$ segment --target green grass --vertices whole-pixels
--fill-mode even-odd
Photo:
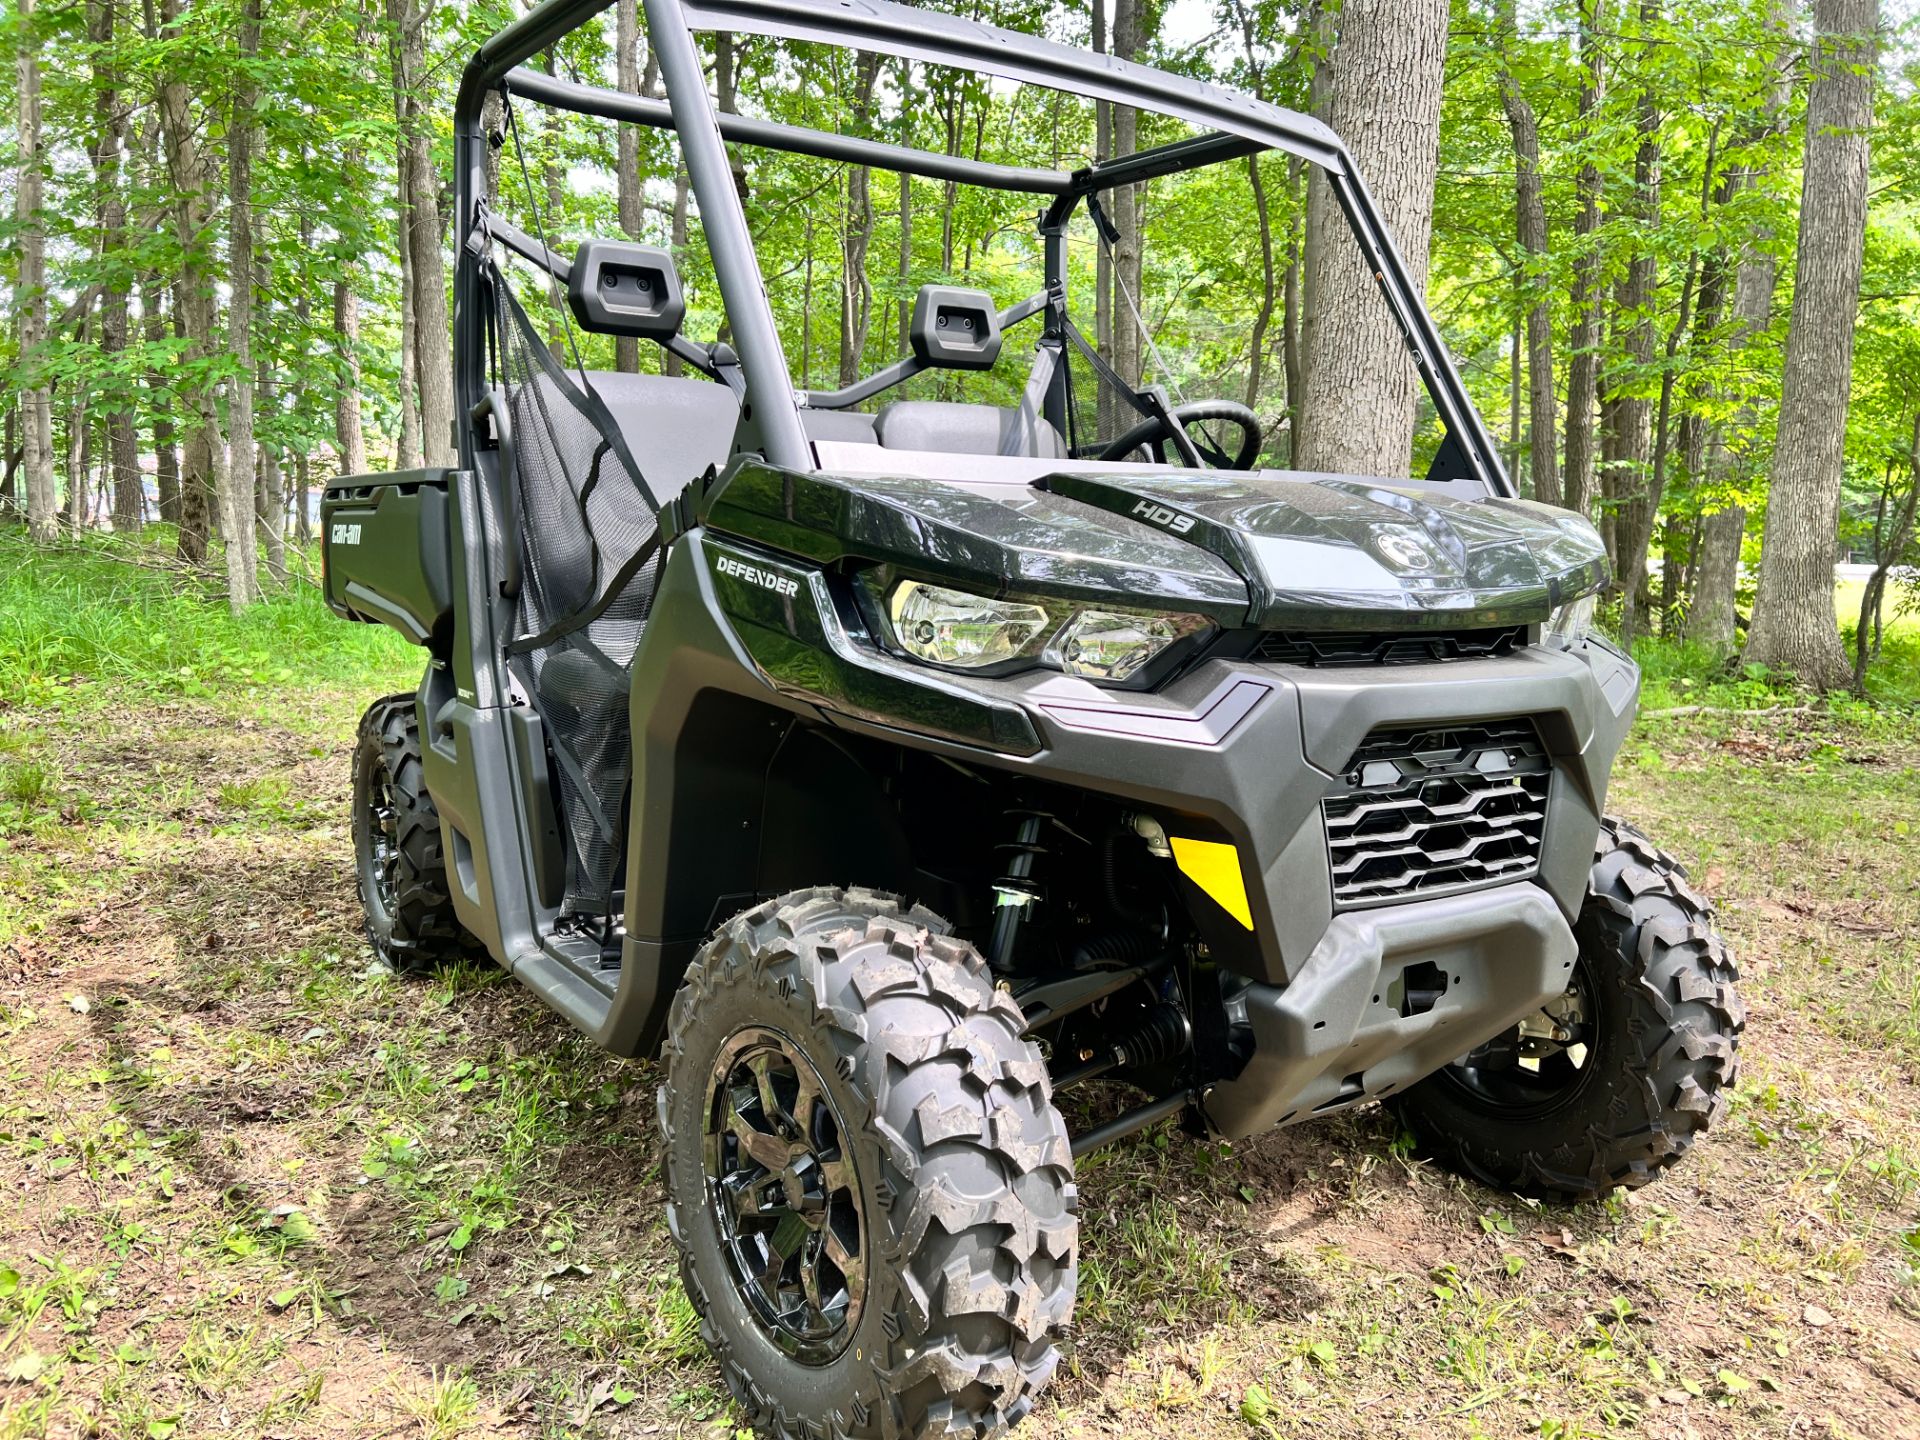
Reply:
[[[234,1430],[292,1437],[726,1435],[740,1421],[702,1344],[665,1235],[651,1067],[602,1056],[494,966],[477,963],[411,983],[373,966],[360,934],[344,820],[353,719],[371,693],[407,684],[420,655],[383,631],[336,621],[307,591],[233,621],[215,592],[87,550],[35,555],[0,532],[0,859],[0,1378],[0,1440],[87,1434],[167,1440]],[[1021,1434],[1125,1433],[1221,1440],[1418,1433],[1460,1437],[1697,1433],[1770,1440],[1794,1413],[1835,1414],[1837,1434],[1900,1434],[1881,1403],[1920,1308],[1920,1167],[1913,1085],[1920,1077],[1920,722],[1920,635],[1895,627],[1870,702],[1810,697],[1674,644],[1642,642],[1647,708],[1718,707],[1639,723],[1616,771],[1609,807],[1645,825],[1719,901],[1754,1016],[1731,1109],[1673,1177],[1633,1197],[1544,1212],[1435,1172],[1372,1110],[1231,1145],[1197,1143],[1168,1126],[1081,1161],[1081,1303],[1060,1379]],[[1081,1127],[1126,1101],[1095,1087],[1064,1102]],[[109,637],[155,632],[130,660]],[[265,671],[243,657],[272,644],[286,653]],[[1839,1323],[1802,1323],[1815,1304]]]
[[[1636,641],[1632,651],[1642,670],[1642,710],[1663,710],[1685,705],[1734,710],[1805,705],[1810,697],[1787,678],[1758,665],[1744,665],[1691,642],[1649,636]],[[1880,657],[1868,667],[1865,705],[1842,693],[1827,698],[1829,707],[1865,722],[1878,709],[1910,710],[1920,706],[1920,626],[1889,624]],[[1848,656],[1852,655],[1853,632],[1849,622],[1842,635]]]
[[[126,690],[200,697],[237,689],[290,688],[327,684],[377,689],[417,667],[417,652],[385,627],[346,624],[329,612],[313,583],[297,578],[236,619],[211,580],[171,568],[168,552],[157,544],[98,537],[45,549],[30,545],[16,527],[0,528],[0,701],[46,704],[74,685],[95,682]]]

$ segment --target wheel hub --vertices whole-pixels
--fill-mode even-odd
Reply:
[[[1585,962],[1577,962],[1565,991],[1522,1020],[1515,1027],[1464,1056],[1443,1072],[1487,1107],[1516,1115],[1537,1114],[1556,1108],[1579,1090],[1591,1072],[1591,1028],[1595,1012]]]
[[[374,777],[369,800],[372,880],[378,901],[390,915],[396,900],[396,872],[399,855],[399,818],[390,775],[383,765]]]
[[[826,1365],[844,1350],[857,1324],[865,1293],[867,1234],[858,1178],[846,1141],[846,1127],[818,1072],[790,1038],[765,1027],[747,1027],[729,1038],[715,1058],[706,1111],[705,1165],[713,1216],[732,1280],[741,1299],[774,1344],[804,1364]]]

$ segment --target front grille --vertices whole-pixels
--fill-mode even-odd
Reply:
[[[1374,731],[1354,754],[1332,792],[1322,800],[1336,908],[1455,892],[1529,876],[1538,868],[1552,764],[1532,720],[1524,719]]]
[[[1260,661],[1321,667],[1387,665],[1507,656],[1526,643],[1525,626],[1411,633],[1401,632],[1276,631],[1263,634],[1252,657]]]

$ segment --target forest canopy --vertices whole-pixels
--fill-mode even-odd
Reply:
[[[1058,6],[984,0],[951,7],[990,23],[1140,60],[1326,118],[1354,144],[1521,493],[1590,514],[1615,558],[1614,623],[1737,653],[1765,595],[1763,548],[1875,566],[1845,660],[1837,626],[1812,647],[1761,636],[1760,656],[1819,684],[1859,683],[1914,546],[1920,384],[1917,55],[1910,16],[1863,1],[1431,0],[1182,0]],[[1,500],[39,533],[167,526],[182,564],[221,566],[236,605],[300,573],[318,487],[333,474],[450,460],[449,276],[457,235],[450,180],[452,94],[467,56],[519,12],[507,3],[22,0],[9,9],[1,158],[8,324],[0,351],[9,378]],[[1111,244],[1082,216],[1070,247],[1077,304],[1125,379],[1243,401],[1258,415],[1269,464],[1332,469],[1314,414],[1316,192],[1309,166],[1270,151],[1116,193]],[[731,152],[796,385],[834,388],[901,356],[913,294],[931,281],[984,287],[1004,306],[1039,288],[1032,197],[739,146]],[[1180,138],[1178,122],[977,75],[841,49],[718,34],[700,40],[721,109],[999,163],[1066,169]],[[565,251],[586,236],[627,236],[673,247],[688,292],[690,335],[722,336],[725,324],[673,136],[518,102],[492,113],[499,209]],[[1857,141],[1865,162],[1856,322],[1833,302],[1795,314],[1807,207],[1846,218],[1847,195],[1820,190],[1810,148]],[[624,0],[540,57],[550,75],[657,97],[659,73],[636,6]],[[1802,322],[1803,376],[1844,337],[1843,410],[1783,402],[1793,326]],[[1839,501],[1777,447],[1784,425],[1797,437],[1832,432]],[[677,368],[646,345],[575,335],[604,368]],[[1409,412],[1404,461],[1418,474],[1439,439],[1431,406]],[[563,315],[526,275],[525,297],[565,347]],[[1004,400],[1020,373],[1005,366],[965,392]],[[1807,120],[1819,104],[1865,106],[1866,123]],[[913,382],[929,393],[960,393],[951,375]]]

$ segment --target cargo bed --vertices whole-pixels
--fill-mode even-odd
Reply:
[[[325,599],[332,610],[343,618],[390,625],[415,644],[441,649],[450,643],[453,615],[449,488],[455,470],[421,469],[338,477],[327,484],[320,509]]]

